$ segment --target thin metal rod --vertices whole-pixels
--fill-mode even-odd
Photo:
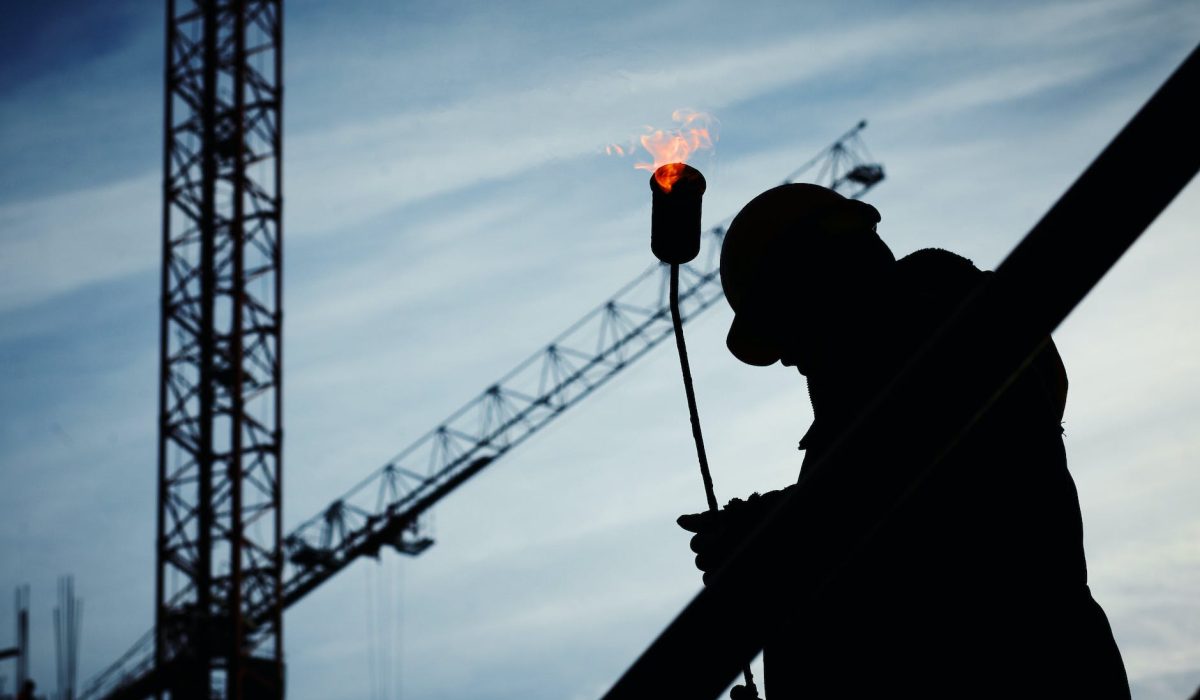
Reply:
[[[710,512],[715,515],[719,510],[702,435],[694,389],[686,347],[679,304],[679,265],[673,263],[670,267],[669,304],[690,417],[691,426],[707,500]],[[748,660],[743,666],[742,670],[747,687],[754,687],[754,677]]]
[[[697,451],[701,473],[707,501],[710,512],[716,513],[719,509],[704,445],[691,373],[682,326],[682,320],[679,305],[679,266],[672,264],[670,270],[669,305],[682,372],[684,385],[690,416],[691,428]]]

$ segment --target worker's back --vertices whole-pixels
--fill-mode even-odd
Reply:
[[[815,605],[802,605],[802,617],[773,636],[765,651],[768,698],[985,696],[1026,697],[1129,697],[1123,667],[1106,618],[1087,588],[1078,497],[1064,458],[1061,423],[1067,381],[1057,352],[1051,343],[978,423],[863,552],[821,592]],[[893,293],[888,299],[886,343],[864,352],[861,370],[830,379],[809,376],[816,420],[804,442],[806,466],[821,456],[862,404],[985,275],[963,258],[931,249],[898,261]],[[871,501],[874,484],[888,484],[888,473],[912,473],[892,444],[875,444],[852,487],[807,497],[805,523],[838,522],[834,515],[850,498]],[[832,560],[829,552],[787,552],[787,543],[777,545],[777,556],[795,561],[793,575],[804,577],[806,566]],[[955,382],[990,360],[972,356],[945,368],[938,381]],[[917,416],[936,412],[923,398],[909,408]],[[840,544],[836,533],[826,533],[830,548]],[[930,386],[930,398],[943,393]]]

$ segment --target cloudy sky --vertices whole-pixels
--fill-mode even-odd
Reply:
[[[701,162],[710,183],[705,208],[711,222],[728,215],[865,116],[867,143],[889,176],[868,198],[883,214],[880,232],[898,254],[939,245],[993,268],[1200,39],[1200,12],[1195,3],[1118,0],[1048,3],[419,3],[289,0],[286,24],[285,207],[285,524],[305,520],[607,296],[649,263],[645,174],[601,151],[683,106],[709,111],[722,122],[717,152]],[[56,575],[72,572],[85,602],[80,677],[91,677],[152,625],[163,13],[157,2],[53,3],[5,3],[0,40],[0,593],[26,582],[33,586],[33,671],[45,688],[54,685],[51,616]],[[700,586],[675,515],[704,508],[674,355],[663,347],[447,499],[434,514],[436,546],[417,558],[358,562],[288,612],[285,627],[291,698],[591,698],[602,692]],[[1092,590],[1109,614],[1139,698],[1183,698],[1200,680],[1200,378],[1199,185],[1192,183],[1056,334],[1073,383],[1066,418],[1068,455],[1081,496]],[[787,485],[799,469],[795,444],[810,418],[801,378],[785,370],[741,367],[722,348],[730,313],[719,306],[688,326],[690,349],[718,494],[724,498]],[[12,608],[0,604],[0,647],[11,642]]]

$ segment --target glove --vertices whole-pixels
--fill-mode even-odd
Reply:
[[[677,520],[677,524],[686,531],[695,533],[690,542],[690,549],[697,554],[695,561],[697,568],[703,572],[703,581],[707,585],[712,574],[721,568],[745,538],[774,507],[783,494],[780,490],[764,494],[755,493],[745,500],[734,498],[720,511],[681,515]]]

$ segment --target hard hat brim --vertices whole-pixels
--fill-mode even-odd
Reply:
[[[765,367],[773,364],[781,359],[779,350],[774,344],[753,329],[746,321],[735,314],[727,336],[727,348],[737,359],[748,365]]]

